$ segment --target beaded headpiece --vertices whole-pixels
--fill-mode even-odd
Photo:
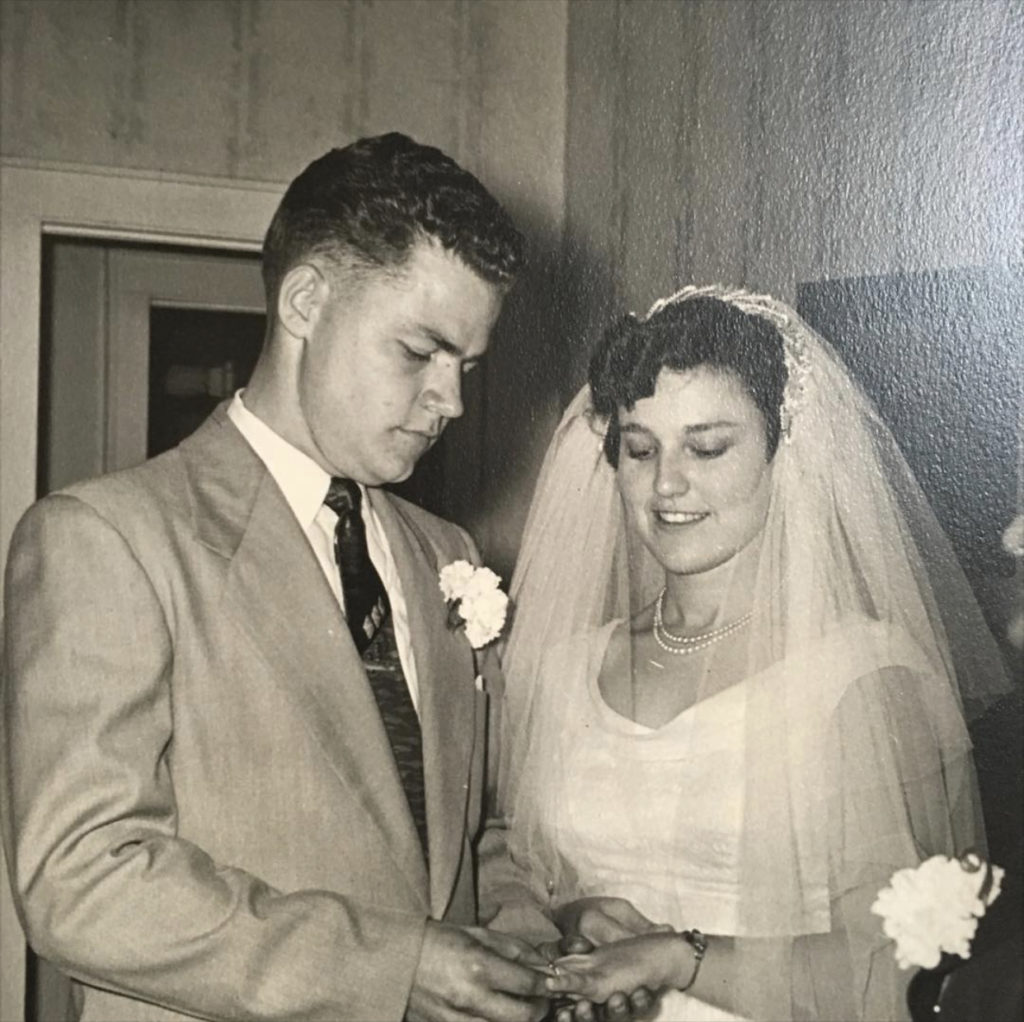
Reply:
[[[771,322],[782,336],[784,361],[787,371],[787,381],[784,388],[782,407],[780,411],[781,429],[784,440],[789,441],[795,417],[806,400],[811,386],[811,367],[807,340],[809,333],[807,326],[785,306],[770,296],[717,285],[695,286],[689,285],[669,296],[660,299],[653,304],[640,322],[646,322],[666,307],[697,298],[713,298],[732,305],[749,315],[759,316]]]

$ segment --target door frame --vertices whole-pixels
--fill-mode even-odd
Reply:
[[[113,471],[141,463],[146,459],[149,392],[150,309],[156,305],[266,314],[263,287],[257,267],[235,263],[208,253],[186,258],[176,252],[121,250],[110,252],[107,285],[108,302],[106,364],[104,471]]]
[[[36,498],[39,392],[41,258],[43,234],[256,251],[287,184],[137,171],[113,168],[9,159],[0,160],[0,419],[0,573],[5,566],[9,542],[18,518]],[[20,930],[6,878],[0,876],[0,931],[7,935],[0,973],[0,1020],[24,1018],[25,947],[11,936]]]
[[[2,335],[0,383],[0,568],[5,560],[10,537],[18,518],[36,498],[40,332],[41,242],[44,234],[251,251],[257,251],[286,184],[136,172],[110,168],[31,163],[0,159],[0,324]]]

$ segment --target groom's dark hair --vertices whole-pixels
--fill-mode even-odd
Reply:
[[[316,255],[344,269],[399,269],[415,243],[429,238],[458,257],[487,282],[509,288],[523,265],[523,239],[506,212],[479,180],[438,149],[420,144],[398,132],[358,140],[343,148],[334,148],[307,166],[290,184],[269,226],[263,245],[263,275],[268,307],[272,311],[282,279],[291,268]]]
[[[780,439],[783,395],[788,374],[784,361],[782,337],[768,319],[747,313],[728,302],[712,297],[700,297],[667,304],[650,318],[641,321],[631,314],[617,321],[606,332],[593,352],[588,373],[595,413],[609,420],[604,439],[604,454],[611,465],[617,468],[620,445],[618,409],[632,409],[638,400],[652,396],[661,370],[684,371],[701,367],[734,373],[763,416],[766,430],[766,459],[772,460]]]

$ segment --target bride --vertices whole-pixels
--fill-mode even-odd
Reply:
[[[744,292],[691,287],[658,302],[643,319],[627,317],[608,332],[592,357],[589,382],[566,412],[542,471],[511,590],[517,611],[506,654],[500,792],[517,886],[572,931],[593,907],[635,906],[628,937],[561,960],[550,990],[576,998],[578,1019],[619,991],[661,990],[657,1019],[888,1019],[905,1017],[905,980],[871,905],[893,872],[938,852],[952,855],[984,845],[964,713],[965,700],[994,694],[1003,684],[998,654],[951,553],[890,435],[829,346],[781,302]]]

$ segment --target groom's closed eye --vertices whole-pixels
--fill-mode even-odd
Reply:
[[[428,362],[432,356],[433,352],[423,352],[404,344],[401,344],[405,357],[412,362],[424,363]]]

